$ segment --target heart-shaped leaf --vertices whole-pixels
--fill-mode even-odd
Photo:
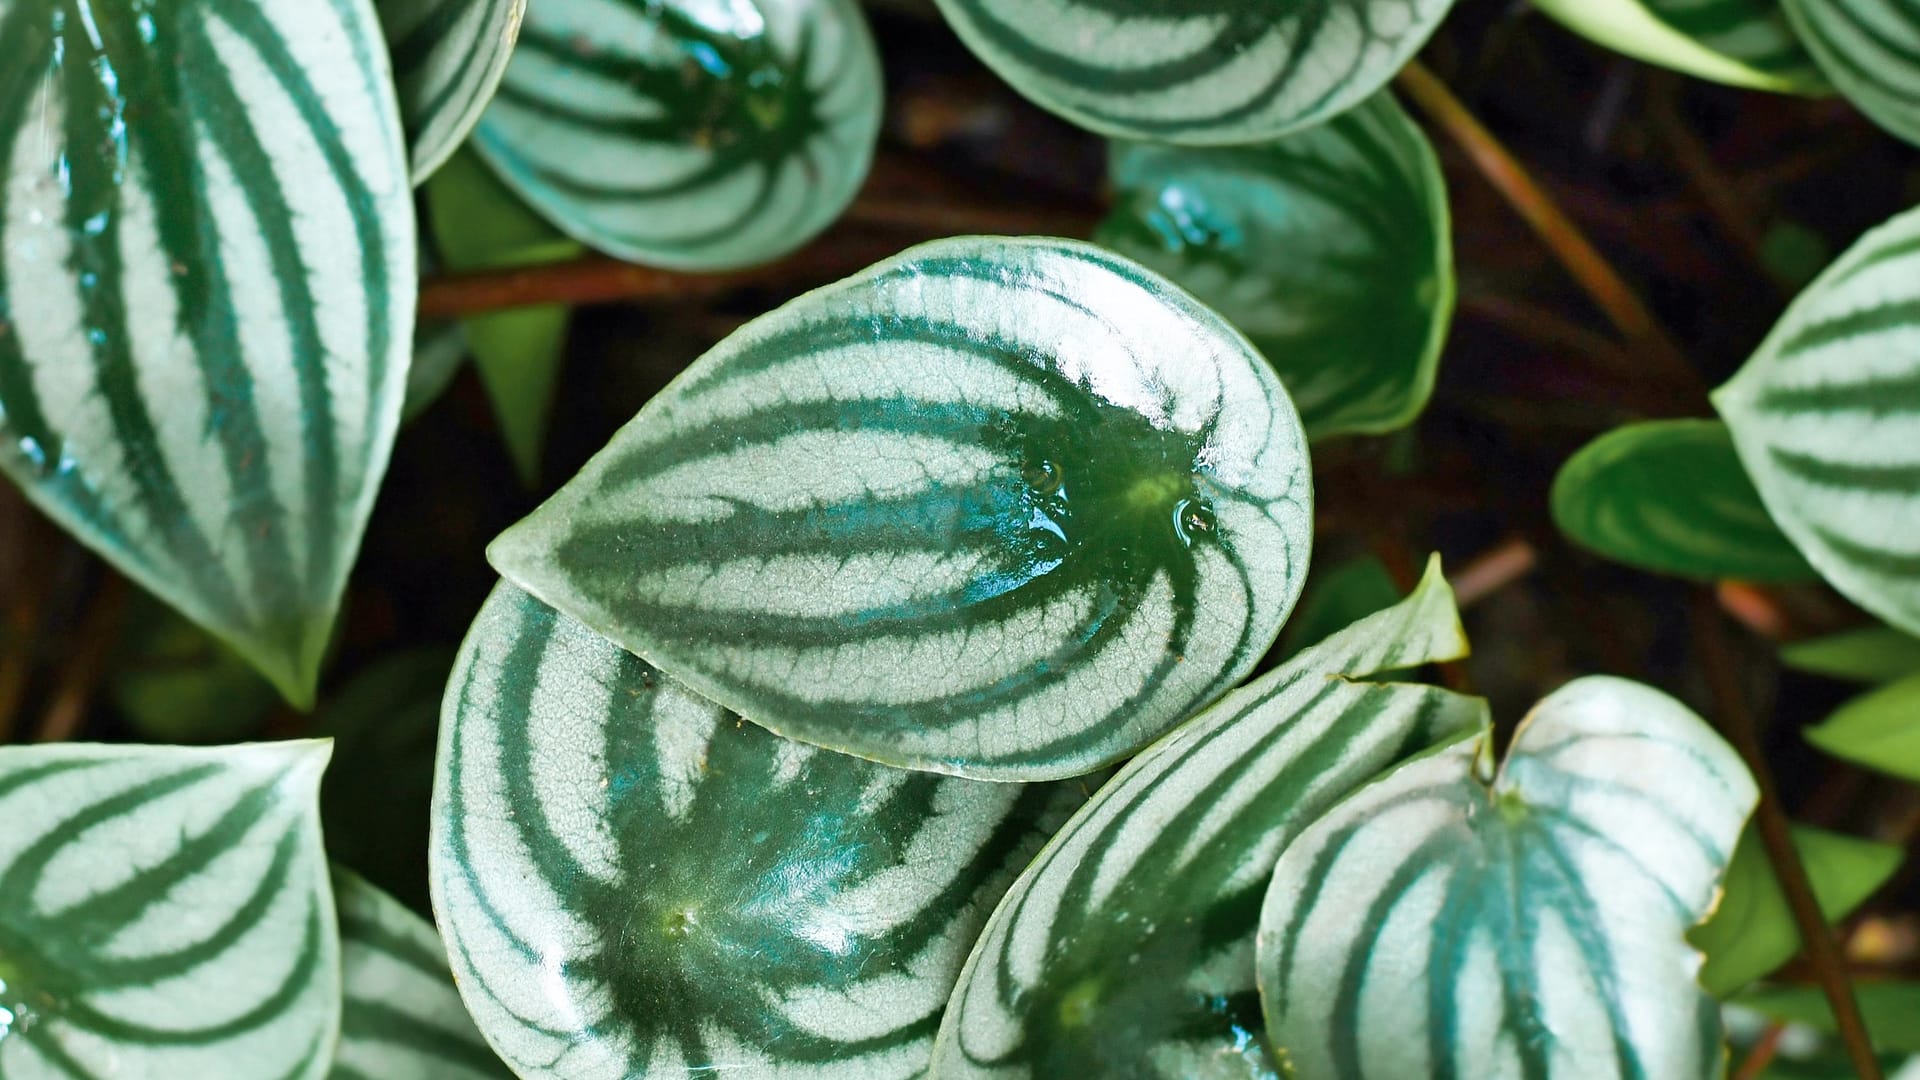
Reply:
[[[1920,0],[1781,0],[1808,49],[1839,91],[1884,129],[1907,141],[1920,145]]]
[[[506,70],[526,7],[526,0],[374,0],[388,40],[401,112],[409,144],[413,180],[417,185],[436,171],[459,147],[480,118]]]
[[[544,0],[533,6],[500,91],[476,131],[475,146],[508,185],[565,232],[604,252],[639,262],[688,270],[717,270],[768,261],[803,245],[839,216],[864,181],[877,139],[883,97],[879,61],[862,13],[852,0],[652,0],[644,4],[608,4],[594,0]]]
[[[1702,78],[1743,87],[1789,93],[1823,93],[1831,88],[1787,21],[1781,0],[1535,0],[1535,7],[1597,43],[1633,57]]]
[[[478,617],[449,690],[436,785],[432,870],[436,908],[467,1003],[496,1049],[527,1079],[680,1078],[695,1072],[747,1078],[816,1074],[880,1079],[923,1075],[937,1019],[979,925],[1019,868],[1085,795],[1080,786],[991,784],[894,769],[775,737],[695,695],[590,630],[509,586],[500,587]]]
[[[1354,625],[1230,696],[1143,752],[1081,809],[1009,891],[981,936],[943,1023],[934,1063],[937,1076],[1053,1077],[1082,1076],[1208,1080],[1273,1075],[1274,1067],[1255,1034],[1261,1028],[1252,952],[1259,902],[1275,860],[1290,837],[1339,799],[1407,753],[1485,725],[1485,703],[1432,687],[1362,681],[1370,673],[1462,656],[1467,649],[1452,597],[1435,563],[1412,597]]]
[[[1818,575],[1773,521],[1742,464],[1726,425],[1716,421],[1677,420],[1635,423],[1611,431],[1583,448],[1562,468],[1553,485],[1551,504],[1555,522],[1570,539],[1606,557],[1647,570],[1700,579],[1733,578],[1760,581],[1806,580]]]
[[[343,1002],[340,1037],[329,1080],[471,1080],[478,1078],[510,1078],[512,1074],[487,1046],[466,1011],[453,982],[441,939],[429,923],[351,872],[336,869],[332,878],[340,925]]]
[[[1830,754],[1907,780],[1920,781],[1920,674],[1915,674],[1853,699],[1836,711],[1826,722],[1805,732],[1808,741]]]
[[[1493,769],[1490,731],[1402,767],[1369,786],[1311,826],[1280,856],[1261,916],[1258,961],[1269,1039],[1298,1075],[1325,1080],[1426,1077],[1707,1080],[1723,1070],[1719,1008],[1693,981],[1700,959],[1683,935],[1711,909],[1757,789],[1738,757],[1703,721],[1665,694],[1622,679],[1579,679],[1545,699],[1522,725],[1498,774]]]
[[[1327,120],[1373,95],[1419,50],[1452,6],[1452,0],[1170,0],[938,0],[955,31],[979,57],[1030,100],[1088,129],[1112,136],[1189,144],[1219,145],[1262,142]]]
[[[1385,91],[1324,125],[1260,146],[1201,148],[1122,142],[1111,147],[1110,171],[1120,204],[1096,234],[1099,242],[1169,276],[1228,318],[1258,347],[1282,377],[1311,438],[1349,432],[1381,432],[1406,425],[1420,412],[1431,392],[1455,297],[1450,221],[1444,181],[1428,139]]]
[[[0,468],[50,515],[136,580],[231,644],[297,704],[308,704],[340,595],[392,444],[407,370],[415,300],[414,227],[400,126],[371,5],[365,0],[109,0],[88,17],[60,0],[0,0],[0,153],[7,179],[0,196]]]
[[[1870,626],[1792,644],[1781,649],[1780,660],[1785,667],[1832,678],[1871,684],[1891,682],[1909,675],[1920,675],[1920,637],[1883,626]]]
[[[1898,627],[1920,633],[1920,210],[1913,210],[1869,234],[1801,295],[1754,357],[1713,398],[1732,430],[1737,450],[1774,519],[1824,577],[1852,600]]]
[[[338,934],[318,823],[317,790],[330,750],[325,742],[292,742],[203,749],[73,745],[0,749],[0,1075],[12,1080],[71,1080],[75,1077],[320,1077],[326,1075],[340,1016]]]
[[[891,764],[995,779],[1048,779],[1088,772],[1136,750],[1237,683],[1267,648],[1298,595],[1311,541],[1311,479],[1298,420],[1280,384],[1243,337],[1172,284],[1104,251],[1071,241],[961,238],[922,246],[757,319],[709,352],[652,402],[564,489],[488,549],[502,574],[714,700],[783,735]]]

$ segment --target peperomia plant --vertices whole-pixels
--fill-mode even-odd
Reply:
[[[1878,1076],[1910,1054],[1920,960],[1903,863],[1920,821],[1888,785],[1920,780],[1920,219],[1916,167],[1847,109],[1792,101],[1836,92],[1910,142],[1920,127],[1920,11],[1911,0],[1539,0],[1539,9],[1592,40],[1872,137],[1898,173],[1817,223],[1839,259],[1792,273],[1688,128],[1685,93],[1666,77],[1649,128],[1762,278],[1812,283],[1762,316],[1778,323],[1736,373],[1717,336],[1677,337],[1519,159],[1411,57],[1428,43],[1456,81],[1530,87],[1552,64],[1481,69],[1525,24],[1435,0],[945,0],[877,7],[827,0],[0,0],[0,467],[20,492],[0,491],[0,1078],[682,1078],[1703,1079],[1799,1076]],[[1538,268],[1500,272],[1511,238],[1442,166],[1470,163],[1494,182],[1629,342],[1624,349],[1528,294]],[[1582,154],[1604,150],[1636,69],[1616,65],[1585,124]],[[1779,644],[1780,676],[1722,625],[1728,613]],[[1388,84],[1399,87],[1465,154],[1440,155]],[[1763,734],[1748,697],[1776,687],[1783,727]],[[1489,326],[1551,349],[1507,364]],[[1489,515],[1508,539],[1468,560]]]

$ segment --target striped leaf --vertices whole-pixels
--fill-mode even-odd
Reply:
[[[401,113],[408,141],[413,181],[420,184],[443,164],[466,139],[493,96],[507,68],[526,7],[526,0],[374,0],[388,43]]]
[[[1920,144],[1920,0],[1782,0],[1792,21],[1813,56],[1839,91],[1884,129],[1911,143]]]
[[[937,0],[960,38],[989,66],[1033,102],[1091,130],[1111,136],[1197,145],[1257,143],[1325,121],[1373,95],[1417,52],[1452,7],[1453,0]]]
[[[139,582],[232,645],[298,704],[309,704],[322,652],[395,432],[408,365],[415,293],[414,227],[398,120],[374,14],[366,0],[0,0],[0,163],[0,468],[54,518]]]
[[[576,479],[488,550],[508,578],[715,700],[780,734],[891,764],[993,779],[1048,779],[1088,772],[1137,749],[1238,682],[1273,640],[1300,587],[1310,549],[1310,475],[1298,421],[1282,387],[1242,337],[1176,287],[1124,260],[1070,241],[961,238],[922,246],[762,317],[717,346],[646,407]]]
[[[1450,221],[1444,181],[1430,143],[1384,90],[1362,105],[1308,131],[1258,146],[1201,148],[1123,142],[1112,144],[1109,167],[1119,206],[1098,231],[1097,241],[1171,277],[1240,328],[1279,372],[1312,438],[1351,432],[1378,433],[1406,425],[1423,409],[1432,389],[1455,298]]]
[[[1561,531],[1581,546],[1614,560],[1651,571],[1707,580],[1729,578],[1762,581],[1795,581],[1817,577],[1802,555],[1772,520],[1741,463],[1726,425],[1717,421],[1678,420],[1633,423],[1610,432],[1584,447],[1559,471],[1551,494],[1552,514]]]
[[[1466,646],[1453,599],[1435,563],[1411,598],[1355,624],[1224,700],[1143,752],[1081,809],[1012,887],[985,929],[955,992],[936,1047],[935,1072],[939,1077],[1161,1077],[1196,1080],[1276,1076],[1261,1042],[1253,950],[1260,899],[1276,859],[1289,838],[1332,804],[1407,753],[1485,725],[1484,703],[1432,687],[1360,681],[1370,673],[1464,655]]]
[[[1534,0],[1537,8],[1598,44],[1630,56],[1694,76],[1737,86],[1787,93],[1819,94],[1831,88],[1789,23],[1781,0]]]
[[[0,1075],[12,1080],[85,1080],[114,1077],[213,1077],[312,1078],[325,1076],[340,1018],[338,935],[318,821],[316,790],[331,749],[326,742],[292,742],[205,749],[70,745],[0,749]]]
[[[1910,211],[1865,237],[1800,296],[1753,358],[1713,398],[1732,431],[1737,449],[1774,519],[1826,579],[1855,602],[1901,628],[1920,634],[1920,211]]]
[[[503,584],[477,618],[449,690],[439,764],[431,867],[437,911],[467,1003],[495,1048],[525,1079],[679,1078],[708,1072],[733,1078],[882,1080],[923,1075],[939,1013],[982,919],[1044,837],[1084,796],[1078,785],[992,784],[897,770],[775,737],[704,700],[566,616]]]
[[[339,914],[343,999],[339,1043],[328,1080],[478,1080],[512,1075],[489,1049],[475,1027],[456,990],[440,938],[429,923],[351,872],[336,869],[332,881]]]
[[[687,270],[725,270],[770,260],[802,246],[840,215],[864,181],[877,140],[882,100],[880,64],[863,15],[852,0],[544,0],[533,7],[500,91],[476,132],[475,146],[507,184],[562,230],[603,252],[642,263]]]
[[[1714,907],[1722,873],[1758,795],[1734,750],[1679,702],[1637,683],[1599,677],[1578,680],[1543,700],[1516,734],[1504,765],[1495,773],[1490,731],[1408,764],[1367,787],[1301,834],[1280,858],[1261,915],[1258,963],[1269,1038],[1299,1076],[1330,1080],[1432,1078],[1661,1078],[1716,1078],[1724,1067],[1719,1008],[1693,980],[1701,961],[1683,935]]]

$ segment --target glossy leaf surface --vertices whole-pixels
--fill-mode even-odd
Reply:
[[[1743,466],[1726,425],[1716,421],[1675,420],[1633,423],[1605,434],[1579,451],[1556,476],[1551,501],[1553,516],[1561,531],[1581,546],[1622,563],[1657,572],[1701,579],[1731,578],[1761,581],[1811,580],[1818,575],[1772,519]]]
[[[0,468],[50,515],[137,581],[233,645],[298,704],[309,702],[321,655],[394,436],[408,363],[415,293],[413,217],[399,124],[374,15],[366,0],[109,0],[79,7],[59,0],[0,0],[0,254]]]
[[[1535,7],[1597,43],[1627,55],[1698,77],[1739,86],[1780,92],[1817,93],[1828,89],[1825,78],[1792,29],[1780,0],[1535,0]]]
[[[505,576],[718,702],[783,735],[892,764],[998,779],[1046,779],[1089,772],[1142,746],[1238,682],[1270,644],[1299,591],[1310,548],[1310,474],[1298,420],[1273,372],[1232,328],[1164,280],[1092,246],[1066,241],[962,238],[922,246],[753,321],[707,354],[649,404],[563,491],[493,543],[488,556]]]
[[[1111,136],[1198,145],[1259,143],[1327,120],[1373,95],[1417,52],[1453,5],[1450,0],[966,0],[939,0],[939,5],[958,34],[980,58],[1030,100],[1084,127]]]
[[[584,1080],[689,1076],[903,1078],[923,1074],[937,1019],[976,930],[1013,876],[1085,794],[1078,784],[1042,786],[985,783],[897,770],[775,737],[695,695],[580,624],[503,584],[479,616],[449,690],[436,795],[432,863],[436,908],[468,1004],[494,1046],[524,1077]]]
[[[1595,677],[1572,682],[1543,701],[1521,728],[1496,775],[1487,734],[1403,766],[1314,823],[1280,857],[1261,917],[1258,968],[1270,1039],[1301,1076],[1334,1079],[1427,1077],[1703,1080],[1721,1075],[1724,1063],[1718,1006],[1692,981],[1699,959],[1683,935],[1708,912],[1757,790],[1734,751],[1680,703],[1638,683]]]
[[[343,1000],[340,1039],[328,1080],[476,1080],[480,1078],[511,1078],[512,1074],[490,1050],[472,1022],[456,990],[440,938],[429,923],[351,872],[337,870],[332,878],[340,923]]]
[[[1839,91],[1886,130],[1909,142],[1920,146],[1920,0],[1781,0],[1807,47]]]
[[[1785,646],[1781,649],[1780,660],[1787,667],[1814,674],[1864,683],[1891,682],[1909,675],[1920,675],[1920,638],[1888,627],[1878,626],[1842,632]]]
[[[480,118],[506,70],[526,7],[526,0],[374,0],[389,43],[394,78],[409,146],[412,176],[417,184],[436,171],[458,148]]]
[[[330,750],[324,742],[291,742],[202,749],[75,745],[0,748],[0,1075],[15,1080],[127,1077],[324,1077],[340,1012],[338,935],[319,829],[316,790]]]
[[[1078,1075],[1203,1080],[1277,1075],[1263,1048],[1252,951],[1260,899],[1281,848],[1315,816],[1402,756],[1486,723],[1484,703],[1432,687],[1359,681],[1373,672],[1462,656],[1467,648],[1452,599],[1436,565],[1405,602],[1345,629],[1182,726],[1134,759],[1070,821],[1003,899],[970,959],[941,1030],[935,1075],[1054,1078]]]
[[[546,0],[533,6],[500,92],[481,122],[474,145],[508,184],[563,231],[602,251],[637,262],[694,271],[733,268],[771,260],[800,246],[836,219],[865,180],[878,134],[882,94],[879,61],[862,12],[849,0]]]
[[[1920,634],[1920,211],[1910,211],[1865,237],[1799,297],[1752,360],[1713,396],[1743,460],[1774,519],[1822,574],[1847,597],[1894,625]]]
[[[1455,297],[1450,220],[1444,181],[1429,141],[1386,91],[1323,125],[1258,146],[1198,148],[1121,141],[1110,148],[1110,171],[1119,206],[1095,236],[1099,242],[1172,278],[1234,323],[1257,346],[1281,376],[1311,437],[1389,430],[1410,423],[1430,396]]]
[[[1807,731],[1808,741],[1830,754],[1904,779],[1920,781],[1920,673],[1879,688],[1842,706],[1826,722]]]

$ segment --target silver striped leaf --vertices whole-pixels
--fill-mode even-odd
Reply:
[[[1736,86],[1786,93],[1820,94],[1832,89],[1788,21],[1782,0],[1535,0],[1535,7],[1594,42],[1629,56],[1691,75]]]
[[[966,966],[941,1028],[933,1072],[940,1077],[1110,1077],[1221,1080],[1282,1075],[1263,1047],[1253,959],[1259,904],[1275,862],[1289,838],[1347,794],[1405,755],[1486,725],[1485,703],[1433,687],[1365,681],[1375,672],[1463,656],[1467,647],[1452,596],[1435,563],[1412,596],[1335,634],[1171,733],[1132,761],[1065,826],[1001,901]]]
[[[474,146],[507,184],[558,228],[602,252],[641,263],[685,270],[723,270],[768,261],[802,246],[840,215],[865,180],[878,138],[883,92],[878,56],[863,15],[853,0],[544,0],[533,6],[501,88],[476,131]]]
[[[1920,211],[1916,209],[1870,233],[1796,299],[1768,339],[1735,377],[1714,393],[1714,403],[1731,428],[1737,449],[1774,519],[1824,577],[1856,603],[1902,629],[1920,634]]]
[[[1095,132],[1116,137],[1195,145],[1258,143],[1323,122],[1372,96],[1418,51],[1451,8],[1454,0],[937,0],[957,34],[986,64],[1033,102]]]
[[[315,741],[231,746],[217,749],[75,745],[0,748],[0,1075],[12,1080],[105,1080],[110,1077],[254,1077],[305,1080],[325,1076],[341,1017],[338,931],[320,835],[316,794],[331,746]]]
[[[1920,145],[1920,0],[1783,0],[1789,15],[1811,53],[1840,92],[1883,128],[1909,143]]]
[[[1239,333],[1168,282],[1098,248],[1065,240],[961,238],[924,245],[755,320],[709,352],[641,411],[572,482],[488,549],[503,575],[713,699],[780,734],[890,764],[992,779],[1050,779],[1086,773],[1133,752],[1238,682],[1271,643],[1301,589],[1311,538],[1311,478],[1299,422],[1281,384]]]
[[[460,147],[480,118],[506,71],[528,0],[374,0],[387,40],[409,150],[413,182],[420,185]]]
[[[567,616],[504,584],[477,618],[448,691],[438,770],[430,864],[436,908],[463,995],[495,1049],[527,1080],[677,1079],[697,1073],[739,1078],[885,1080],[923,1075],[941,1009],[978,927],[1015,874],[1086,794],[1079,784],[992,784],[898,770],[778,738],[702,699]]]
[[[1710,1080],[1725,1069],[1719,1006],[1695,981],[1702,959],[1684,937],[1717,903],[1720,880],[1758,794],[1738,755],[1704,722],[1668,695],[1626,680],[1592,677],[1575,681],[1545,699],[1520,727],[1501,769],[1494,771],[1491,731],[1400,767],[1311,825],[1281,856],[1263,907],[1258,948],[1260,986],[1271,1044],[1299,1076],[1327,1079],[1566,1080]]]
[[[1257,346],[1281,376],[1311,438],[1390,431],[1413,421],[1430,397],[1455,300],[1450,218],[1444,180],[1430,143],[1387,91],[1323,125],[1258,147],[1185,148],[1151,143],[1116,142],[1110,149],[1110,174],[1119,204],[1097,232],[1097,241],[1170,277],[1233,322]]]
[[[0,1],[0,396],[0,467],[46,512],[138,582],[232,645],[297,704],[309,705],[322,652],[396,431],[408,366],[416,289],[414,221],[398,115],[369,0]]]
[[[333,886],[339,916],[343,998],[340,1035],[328,1080],[507,1080],[513,1076],[482,1039],[457,992],[440,937],[429,923],[352,872],[335,868]]]

